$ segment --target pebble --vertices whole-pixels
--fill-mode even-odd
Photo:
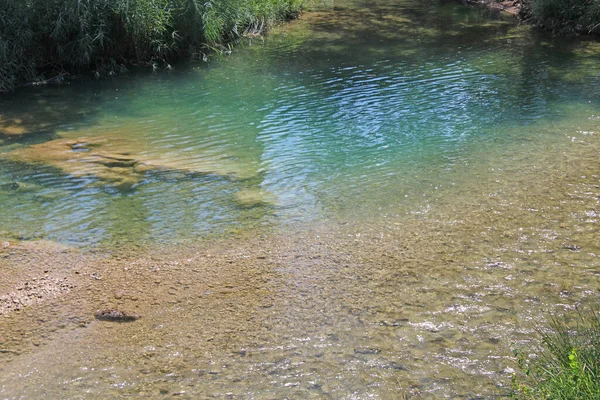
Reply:
[[[356,348],[358,349],[354,349],[354,353],[359,354],[377,354],[381,352],[381,350],[377,348]]]
[[[102,321],[117,322],[132,322],[138,320],[139,316],[127,313],[112,309],[106,310],[98,310],[94,315],[95,318]]]

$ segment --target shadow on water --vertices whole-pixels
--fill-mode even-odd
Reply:
[[[73,127],[93,124],[96,115],[102,105],[102,99],[91,90],[85,90],[80,84],[66,85],[59,87],[53,87],[24,89],[0,97],[0,139],[4,140],[5,144],[20,143],[24,144],[37,143],[54,138],[57,132],[67,126]]]
[[[505,69],[520,62],[523,66],[522,78],[524,83],[539,88],[549,84],[543,80],[548,77],[555,82],[577,80],[569,69],[574,66],[580,78],[584,76],[597,81],[596,66],[598,45],[594,40],[583,38],[554,38],[547,32],[534,30],[525,25],[520,25],[514,17],[485,9],[479,9],[452,2],[386,1],[336,5],[335,9],[306,14],[301,22],[294,24],[286,38],[297,41],[290,44],[283,58],[275,56],[270,59],[291,67],[300,66],[310,70],[326,69],[333,59],[339,64],[372,66],[375,60],[388,60],[411,66],[423,65],[436,59],[447,59],[449,63],[453,61],[472,61],[476,58],[484,58],[479,63],[487,72],[499,74],[519,72]],[[506,58],[489,59],[490,53],[499,53]],[[588,71],[576,65],[583,62],[590,66]],[[303,29],[311,34],[302,34]]]
[[[505,34],[516,24],[513,20],[502,17],[491,18],[482,11],[477,13],[465,6],[453,4],[440,4],[433,6],[428,2],[370,2],[356,7],[337,7],[331,11],[324,11],[308,14],[303,18],[311,31],[311,35],[302,42],[301,51],[304,58],[318,65],[334,58],[354,62],[367,62],[375,57],[387,56],[391,58],[402,58],[409,62],[422,60],[433,54],[445,52],[449,55],[455,55],[457,51],[486,42],[497,40],[498,36]]]
[[[28,145],[54,139],[57,133],[64,130],[78,130],[98,124],[98,118],[108,110],[115,115],[129,115],[136,110],[128,105],[135,99],[128,94],[137,91],[147,84],[146,78],[150,76],[160,86],[161,82],[175,82],[189,78],[188,74],[171,74],[164,70],[151,75],[146,69],[135,69],[123,75],[95,80],[90,77],[80,76],[56,86],[44,86],[20,89],[0,96],[0,141],[0,145],[16,143]],[[203,68],[204,64],[196,67]],[[173,97],[172,101],[178,101]]]

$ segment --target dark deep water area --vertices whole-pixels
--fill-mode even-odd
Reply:
[[[534,328],[551,314],[598,303],[600,295],[600,43],[591,39],[558,39],[486,11],[449,3],[397,0],[367,2],[335,0],[335,8],[309,12],[265,37],[248,39],[229,54],[206,63],[178,64],[174,70],[76,81],[64,86],[21,90],[0,100],[0,398],[200,398],[297,399],[497,398],[507,395],[515,365],[510,349],[535,343]],[[142,316],[138,321],[121,324],[94,320],[95,310],[118,308]]]

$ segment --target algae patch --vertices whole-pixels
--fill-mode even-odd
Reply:
[[[0,114],[0,135],[11,136],[18,136],[22,135],[26,133],[26,129],[23,125],[23,121],[19,119],[10,120],[3,118]]]
[[[236,179],[240,177],[235,168],[229,168],[225,166],[219,166],[209,160],[205,162],[194,160],[177,159],[177,154],[173,151],[173,158],[141,151],[144,145],[124,136],[105,134],[107,135],[73,138],[61,138],[38,144],[16,149],[6,154],[6,157],[14,161],[45,164],[56,168],[67,174],[80,177],[85,176],[95,177],[103,183],[118,186],[132,186],[139,183],[148,172],[156,171],[169,172],[179,172],[185,174],[213,175],[228,179]],[[243,174],[241,178],[248,178]]]

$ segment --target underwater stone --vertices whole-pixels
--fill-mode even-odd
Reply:
[[[132,322],[138,320],[139,316],[127,313],[112,309],[106,310],[98,310],[94,315],[95,318],[102,321],[119,322]]]
[[[18,191],[20,188],[20,186],[18,182],[11,182],[13,183],[0,184],[0,190],[5,191]]]
[[[354,349],[354,353],[359,354],[378,354],[382,351],[378,348],[356,348],[358,349]]]
[[[258,189],[246,189],[235,193],[234,197],[237,204],[242,208],[250,208],[264,206],[274,205],[275,202],[273,196],[269,193],[265,191]]]

